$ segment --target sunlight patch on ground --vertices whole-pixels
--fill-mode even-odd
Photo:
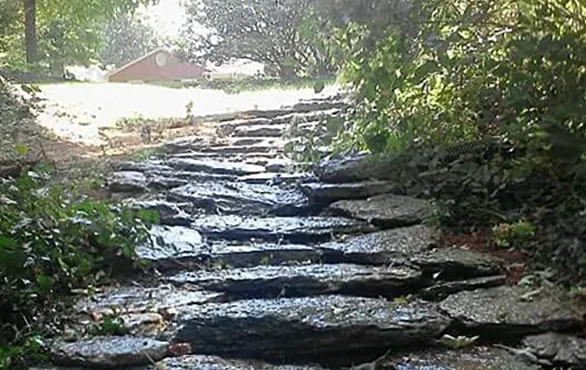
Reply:
[[[55,131],[57,135],[72,141],[92,145],[100,145],[98,128],[114,126],[117,119],[139,115],[151,118],[186,117],[186,104],[193,101],[193,115],[203,115],[234,112],[253,109],[277,109],[283,106],[293,105],[301,99],[308,99],[333,95],[338,91],[338,86],[328,86],[321,94],[315,94],[311,88],[297,90],[289,89],[282,90],[278,89],[259,91],[243,92],[239,94],[228,94],[219,90],[204,90],[195,88],[185,89],[177,89],[148,85],[101,83],[73,83],[69,84],[41,85],[41,97],[45,99],[45,111],[40,114],[39,119],[40,124]]]

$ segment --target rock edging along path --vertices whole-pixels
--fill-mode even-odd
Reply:
[[[151,242],[137,248],[138,256],[152,262],[159,275],[146,277],[142,285],[114,287],[78,301],[74,317],[78,329],[114,316],[126,331],[126,336],[87,338],[72,342],[56,341],[51,350],[55,365],[116,369],[297,370],[346,368],[375,359],[391,348],[393,353],[383,360],[385,368],[410,369],[494,370],[499,369],[538,369],[544,364],[580,368],[584,363],[582,340],[573,335],[583,323],[580,311],[572,310],[556,290],[506,287],[500,259],[459,246],[439,249],[434,245],[434,231],[424,224],[433,207],[427,201],[393,194],[394,184],[383,176],[373,176],[374,168],[365,157],[324,163],[313,173],[283,173],[282,141],[275,138],[292,120],[314,122],[321,113],[339,109],[342,105],[319,103],[301,105],[294,114],[288,110],[228,117],[218,126],[224,138],[195,137],[180,139],[166,145],[168,154],[138,162],[118,162],[108,185],[111,191],[134,207],[158,210],[162,222],[151,230]],[[438,345],[443,335],[481,336],[472,346],[457,350]],[[530,362],[518,356],[518,349],[479,343],[488,340],[528,347]]]

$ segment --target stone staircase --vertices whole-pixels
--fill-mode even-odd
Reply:
[[[375,359],[390,349],[390,356],[366,369],[399,369],[494,370],[499,369],[586,368],[586,341],[573,335],[584,325],[584,311],[569,305],[560,290],[505,285],[503,261],[458,245],[440,248],[435,245],[434,231],[424,223],[433,208],[427,201],[393,194],[394,184],[349,173],[353,166],[328,167],[323,180],[311,173],[286,173],[282,134],[293,118],[301,116],[310,123],[322,114],[334,114],[344,106],[338,101],[305,102],[289,109],[226,118],[217,125],[222,137],[189,137],[166,144],[166,155],[140,162],[119,162],[108,184],[113,193],[136,208],[155,209],[161,214],[161,224],[152,228],[152,242],[137,249],[140,257],[151,262],[159,274],[136,279],[141,282],[109,288],[77,302],[75,320],[80,327],[102,320],[108,314],[117,316],[129,332],[126,336],[96,337],[73,341],[59,340],[52,344],[52,369],[83,368],[181,370],[286,370],[350,368]],[[459,341],[446,342],[446,336],[479,337],[472,345],[457,349]],[[341,178],[351,178],[353,182],[331,182]]]

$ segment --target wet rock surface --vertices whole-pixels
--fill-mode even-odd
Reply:
[[[563,289],[540,291],[518,286],[503,286],[494,288],[460,292],[452,295],[441,302],[439,306],[441,310],[454,319],[465,328],[488,337],[501,338],[505,336],[509,339],[519,336],[538,333],[551,330],[556,332],[578,328],[582,323],[582,318],[579,311],[574,310],[562,293]]]
[[[211,304],[195,307],[180,314],[180,325],[167,336],[174,342],[188,342],[202,354],[213,354],[233,356],[285,359],[318,358],[327,354],[338,354],[350,351],[369,351],[392,346],[396,348],[429,342],[447,328],[451,320],[436,310],[433,305],[420,302],[405,304],[395,304],[382,299],[375,299],[339,296],[319,296],[307,298],[265,299],[240,301],[222,304]]]
[[[225,292],[234,296],[251,298],[299,297],[326,294],[341,294],[368,297],[391,297],[415,290],[418,286],[422,285],[422,275],[419,271],[403,267],[396,268],[382,267],[370,267],[344,264],[338,265],[325,265],[312,264],[308,265],[274,266],[261,266],[250,268],[209,271],[184,272],[169,278],[170,282],[181,285],[187,283],[196,285],[208,290]]]
[[[232,240],[246,240],[253,238],[268,240],[278,240],[283,239],[293,242],[311,242],[328,241],[335,233],[346,234],[361,233],[376,230],[372,226],[360,221],[337,217],[280,217],[266,218],[231,216],[205,216],[197,219],[191,224],[192,228],[206,235]]]
[[[441,349],[429,350],[425,352],[404,354],[403,356],[397,356],[385,364],[391,364],[398,370],[537,370],[541,368],[537,365],[528,363],[503,349],[499,349],[482,347],[468,349],[458,350]]]
[[[226,214],[231,214],[270,215],[285,216],[300,215],[309,212],[309,201],[303,193],[294,189],[284,189],[278,186],[260,185],[252,185],[244,183],[212,182],[194,183],[172,190],[168,195],[173,199],[190,202],[197,207],[203,208],[210,212],[220,212]]]
[[[397,188],[393,183],[381,181],[369,181],[367,182],[337,184],[315,183],[307,183],[300,186],[301,189],[306,195],[315,200],[325,202],[332,202],[340,200],[355,199],[362,199],[386,193],[391,193]]]
[[[157,210],[161,224],[152,228],[150,242],[136,249],[139,257],[150,262],[145,279],[125,280],[123,286],[100,290],[77,301],[71,318],[76,329],[103,324],[107,317],[115,317],[128,332],[127,337],[98,337],[73,343],[57,342],[53,348],[54,362],[69,366],[121,369],[177,369],[286,370],[319,369],[305,364],[312,362],[333,370],[352,369],[354,365],[373,360],[390,348],[393,352],[380,369],[438,369],[455,370],[538,369],[537,365],[524,363],[512,347],[482,347],[485,340],[508,343],[517,349],[527,347],[536,359],[563,368],[580,368],[584,361],[584,340],[574,336],[581,327],[583,311],[574,309],[555,291],[506,286],[500,261],[481,252],[435,245],[435,232],[423,223],[432,209],[428,201],[397,195],[393,181],[403,170],[396,158],[364,155],[323,161],[311,173],[289,172],[303,166],[288,159],[283,148],[290,138],[278,137],[283,133],[306,132],[320,124],[325,116],[338,114],[346,105],[338,99],[317,99],[277,110],[240,112],[194,118],[195,122],[213,123],[217,135],[206,132],[168,142],[164,152],[143,161],[117,161],[108,187],[113,197],[124,200],[134,209]],[[437,339],[447,334],[482,337],[470,347],[458,351],[439,346]],[[167,357],[155,367],[144,355],[145,350],[154,361]]]
[[[75,366],[99,368],[127,368],[133,366],[149,364],[151,360],[156,361],[163,359],[167,352],[169,343],[146,338],[127,337],[111,337],[97,338],[71,343],[59,343],[53,346],[51,350],[51,356],[52,360],[55,364],[67,366]]]
[[[392,263],[426,251],[433,242],[433,231],[426,226],[421,225],[369,233],[358,236],[347,238],[344,240],[321,244],[317,247],[324,253],[324,261],[331,263],[341,262],[379,265]]]
[[[397,195],[385,194],[362,200],[343,200],[333,203],[328,209],[332,214],[366,221],[382,228],[394,228],[422,223],[431,213],[432,209],[430,203],[426,200]]]
[[[529,350],[540,358],[550,361],[555,365],[562,366],[567,366],[576,369],[586,369],[586,339],[580,338],[572,335],[549,332],[544,334],[529,336],[523,339],[523,343]]]
[[[322,368],[315,366],[275,365],[259,361],[247,360],[226,359],[216,356],[195,355],[193,356],[185,356],[177,358],[167,358],[159,363],[167,370],[321,370]]]

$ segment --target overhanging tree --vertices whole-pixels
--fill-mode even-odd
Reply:
[[[324,42],[327,38],[327,21],[317,16],[312,0],[284,0],[277,2],[273,0],[192,0],[187,5],[188,21],[183,31],[185,51],[187,58],[194,60],[207,60],[218,63],[226,62],[234,58],[244,58],[265,64],[274,74],[287,79],[302,75],[332,74],[336,70],[335,53],[328,43]],[[206,34],[198,33],[202,26],[210,31]]]

